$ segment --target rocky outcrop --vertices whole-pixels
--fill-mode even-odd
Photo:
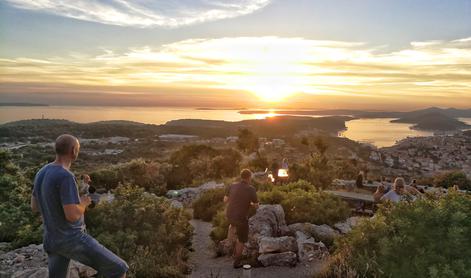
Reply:
[[[0,277],[31,278],[48,278],[47,261],[47,255],[44,251],[42,245],[35,245],[34,244],[7,252],[0,255]],[[72,260],[69,267],[69,278],[80,278],[93,277],[97,272],[91,268]]]
[[[258,257],[258,261],[264,266],[295,266],[297,262],[297,254],[291,251],[287,251],[289,252],[263,254]]]
[[[226,186],[222,183],[217,183],[213,181],[200,185],[202,186],[185,188],[178,190],[169,190],[166,195],[166,197],[172,200],[172,205],[178,206],[182,205],[185,207],[191,206],[192,202],[198,198],[204,192],[208,190],[223,188]]]

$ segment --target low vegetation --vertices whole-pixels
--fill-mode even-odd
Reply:
[[[469,235],[471,234],[471,197],[453,192],[437,199],[424,199],[413,202],[381,207],[374,217],[368,221],[364,221],[345,237],[337,239],[337,252],[332,256],[329,269],[324,273],[324,277],[382,277],[386,274],[390,277],[471,277],[471,243]]]
[[[128,262],[130,269],[129,277],[183,277],[190,271],[187,263],[193,230],[189,223],[190,217],[184,210],[172,207],[166,199],[145,192],[143,188],[135,186],[120,186],[114,191],[115,199],[110,203],[100,203],[96,208],[88,210],[86,217],[88,231],[104,245]]]
[[[194,218],[209,222],[213,220],[216,215],[218,211],[224,210],[224,204],[223,200],[225,193],[225,189],[214,189],[210,190],[204,192],[197,200],[193,202],[192,206],[193,210],[193,216]]]

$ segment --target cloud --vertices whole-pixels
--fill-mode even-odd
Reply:
[[[236,37],[230,38],[184,40],[155,48],[147,46],[120,52],[107,49],[101,55],[91,56],[83,54],[51,58],[19,57],[15,59],[0,59],[0,80],[3,84],[14,83],[29,83],[40,84],[46,82],[74,86],[99,86],[118,90],[128,86],[129,91],[174,88],[185,90],[240,91],[251,92],[265,100],[278,100],[300,93],[323,96],[373,97],[407,102],[436,101],[443,103],[471,103],[471,39],[467,38],[451,41],[414,42],[408,47],[398,51],[386,52],[382,49],[362,43],[312,40],[300,38],[260,37]]]
[[[172,28],[210,21],[232,18],[252,13],[264,7],[269,4],[272,0],[175,0],[171,1],[165,0],[75,0],[71,1],[53,0],[5,0],[10,4],[18,8],[29,10],[40,11],[48,13],[82,20],[114,25],[124,26],[147,27],[168,27]]]

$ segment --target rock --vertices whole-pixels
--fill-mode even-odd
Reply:
[[[14,273],[11,277],[14,278],[48,278],[48,269],[45,267],[41,267],[37,268],[33,268],[27,269],[26,270]]]
[[[33,244],[28,246],[13,250],[3,254],[0,254],[0,277],[31,278],[48,278],[47,261],[47,255],[43,249],[43,245],[37,245]],[[77,277],[84,278],[91,277],[96,274],[96,271],[91,268],[77,262],[71,261],[69,272],[69,278]]]
[[[261,238],[266,237],[276,237],[285,236],[289,230],[286,224],[285,219],[285,215],[283,209],[280,205],[261,205],[257,210],[255,215],[252,216],[249,220],[249,239],[246,245],[246,252],[249,257],[253,258],[257,258],[259,254],[259,242]]]
[[[178,190],[169,190],[166,194],[167,198],[177,201],[185,207],[189,207],[203,192],[214,189],[224,188],[226,186],[222,183],[218,183],[211,181],[197,187],[193,187],[185,188]]]
[[[16,264],[23,263],[26,257],[25,256],[21,254],[17,254],[14,260],[15,265]]]
[[[76,278],[89,277],[93,277],[98,273],[92,268],[75,261],[71,261],[71,263],[69,269],[69,274],[68,278]]]
[[[259,239],[259,253],[261,254],[265,253],[280,252],[284,252],[291,251],[296,252],[297,250],[296,238],[288,236],[284,236],[282,237],[263,237]]]
[[[362,217],[351,217],[346,220],[347,221],[336,223],[334,226],[340,233],[345,234],[349,233],[352,229],[354,227],[361,221]]]
[[[295,223],[288,226],[290,230],[294,235],[298,230],[310,236],[319,241],[324,242],[328,244],[332,244],[334,240],[340,234],[336,230],[329,226],[325,224],[321,225],[317,225],[309,223]]]
[[[329,254],[327,247],[321,242],[316,242],[314,238],[308,236],[301,231],[297,231],[296,236],[298,251],[298,257],[301,262],[309,262],[315,259],[321,260],[328,256]]]
[[[263,254],[258,257],[258,261],[264,266],[295,266],[297,262],[297,258],[295,253],[291,251],[287,251],[289,252],[277,253]]]
[[[175,208],[182,208],[184,207],[182,203],[180,201],[176,200],[171,200],[170,205]]]

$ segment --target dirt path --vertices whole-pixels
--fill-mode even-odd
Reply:
[[[191,253],[190,262],[193,267],[193,273],[188,277],[201,278],[205,278],[242,277],[242,269],[233,269],[231,257],[224,257],[216,258],[213,249],[213,243],[209,236],[212,227],[210,223],[205,222],[198,220],[191,220],[190,223],[194,228],[193,247],[195,251]],[[275,277],[290,278],[294,278],[313,277],[314,273],[320,269],[320,262],[314,262],[307,265],[298,264],[296,267],[291,268],[287,267],[269,267],[253,268],[251,278],[271,278]]]

